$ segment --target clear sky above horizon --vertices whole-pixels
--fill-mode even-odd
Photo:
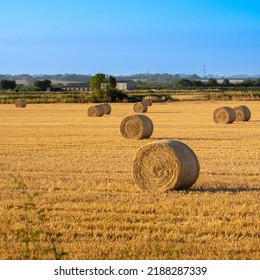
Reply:
[[[94,74],[98,72],[115,75],[128,75],[138,73],[180,73],[204,75],[213,74],[217,75],[248,74],[260,74],[260,0],[127,0],[123,1],[115,0],[99,0],[95,1],[81,0],[46,0],[42,1],[24,0],[10,0],[1,3],[0,16],[0,74],[62,74],[66,73],[85,74]]]

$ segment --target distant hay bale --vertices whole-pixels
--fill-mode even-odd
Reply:
[[[133,108],[136,113],[142,113],[147,112],[148,107],[145,103],[141,102],[138,102],[134,104]]]
[[[162,141],[157,141],[144,145],[137,153],[133,162],[133,177],[136,184],[142,189],[152,191],[159,191],[182,190],[190,188],[196,181],[199,175],[200,167],[198,159],[196,155],[191,148],[190,148],[185,144],[181,142],[173,140],[160,140]]]
[[[222,106],[224,107],[220,107],[214,110],[213,115],[214,122],[220,124],[226,124],[233,123],[235,119],[235,113],[233,109],[227,106]]]
[[[87,111],[89,117],[102,117],[104,114],[104,110],[102,106],[100,105],[93,105],[95,106],[90,106]]]
[[[136,114],[138,115],[130,115],[125,117],[122,121],[120,126],[120,130],[121,134],[124,138],[131,139],[136,139],[138,140],[148,138],[152,135],[153,131],[153,124],[151,120],[151,119],[144,115]]]
[[[243,105],[241,107],[246,111],[246,115],[247,115],[245,119],[245,121],[249,121],[249,120],[251,117],[251,112],[249,108],[247,106]]]
[[[18,108],[22,108],[26,107],[26,100],[22,99],[17,99],[15,102],[15,106]]]
[[[152,99],[148,98],[145,98],[142,102],[146,104],[148,106],[152,106],[153,101],[152,103]]]
[[[248,121],[251,117],[251,113],[248,107],[244,105],[240,106],[237,106],[233,108],[234,111],[236,116],[235,119],[235,121],[241,122],[244,121]]]
[[[104,114],[109,115],[111,112],[111,108],[110,104],[106,103],[101,103],[103,104],[99,104],[103,107],[104,113]]]

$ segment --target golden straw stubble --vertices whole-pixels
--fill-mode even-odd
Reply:
[[[152,191],[161,191],[182,190],[190,188],[196,181],[199,175],[200,168],[199,161],[196,155],[190,147],[183,143],[175,140],[160,140],[162,141],[157,141],[144,145],[137,153],[133,162],[133,177],[136,184],[142,189]]]
[[[233,123],[235,120],[235,113],[233,109],[227,106],[222,106],[224,107],[218,107],[218,108],[214,110],[213,115],[213,119],[215,123],[220,124],[226,124]]]
[[[134,115],[130,115],[125,117],[122,121],[120,125],[120,131],[122,136],[127,139],[136,139],[138,140],[148,138],[152,135],[153,131],[153,124],[150,118],[144,115],[138,114]]]
[[[87,111],[89,117],[102,117],[104,114],[104,110],[102,106],[100,105],[93,105],[95,106],[90,106]]]
[[[248,121],[251,117],[251,113],[248,107],[244,105],[240,105],[242,106],[237,106],[233,108],[234,111],[236,116],[235,121]]]
[[[148,108],[147,104],[146,104],[142,102],[138,102],[134,104],[133,108],[134,112],[139,113],[143,113],[147,112]]]

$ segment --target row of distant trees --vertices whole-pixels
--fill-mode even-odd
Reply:
[[[220,82],[214,78],[210,78],[206,81],[191,79],[183,78],[173,83],[159,83],[137,82],[137,89],[165,89],[174,88],[179,89],[204,88],[239,87],[260,87],[260,78],[254,79],[246,79],[241,82],[233,83],[230,82],[229,79],[224,79]],[[98,73],[92,77],[90,81],[86,81],[91,87],[93,91],[92,95],[93,99],[97,100],[101,100],[114,101],[122,98],[122,92],[117,90],[116,87],[117,81],[115,77],[111,75],[107,76],[102,73]],[[26,86],[22,87],[17,85],[15,80],[1,79],[0,82],[0,90],[24,90],[28,89],[38,91],[45,91],[49,89],[61,89],[61,86],[52,85],[51,80],[47,79],[39,80],[34,81],[32,86]]]
[[[38,80],[33,83],[33,86],[35,90],[40,91],[45,91],[49,88],[51,88],[51,81],[47,79],[45,80]],[[0,81],[0,89],[3,90],[15,90],[17,87],[16,81],[14,80],[7,80],[3,79],[1,80]]]
[[[178,88],[200,87],[237,87],[235,86],[242,87],[259,87],[260,85],[260,78],[255,79],[257,80],[248,79],[244,80],[241,82],[236,83],[232,83],[228,80],[230,79],[223,79],[223,81],[222,82],[218,82],[218,80],[213,78],[210,78],[206,81],[197,80],[181,79],[175,83],[175,87]]]
[[[254,79],[248,79],[241,81],[243,82],[232,83],[227,79],[223,79],[220,83],[217,79],[213,78],[209,78],[209,79],[205,81],[201,80],[195,80],[183,78],[175,82],[171,83],[151,83],[143,82],[141,81],[137,82],[137,89],[158,89],[156,90],[165,89],[189,89],[210,88],[243,88],[256,87],[260,87],[260,78]]]

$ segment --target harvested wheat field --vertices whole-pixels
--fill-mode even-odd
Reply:
[[[260,259],[260,102],[231,101],[221,102],[186,102],[154,103],[145,114],[152,120],[154,127],[153,134],[149,139],[139,140],[124,139],[120,132],[120,123],[125,116],[132,114],[134,104],[111,104],[112,110],[111,114],[101,118],[89,118],[87,112],[88,104],[31,104],[23,110],[18,110],[12,105],[0,105],[0,259],[53,258],[51,254],[39,252],[39,248],[53,248],[66,253],[62,258],[75,260],[88,259],[221,259]],[[199,177],[193,186],[187,190],[164,192],[154,192],[144,191],[134,184],[132,173],[133,160],[137,152],[143,145],[162,139],[168,140],[174,139],[188,145],[197,155],[200,165]],[[216,108],[224,106],[234,107],[246,104],[253,115],[248,122],[236,122],[228,125],[214,123],[212,113]],[[63,234],[55,240],[55,246],[48,244],[49,237],[58,233]],[[45,209],[45,217],[40,216],[39,209]],[[40,234],[42,229],[48,235]],[[14,183],[13,176],[19,181]],[[34,197],[35,192],[40,194]]]

